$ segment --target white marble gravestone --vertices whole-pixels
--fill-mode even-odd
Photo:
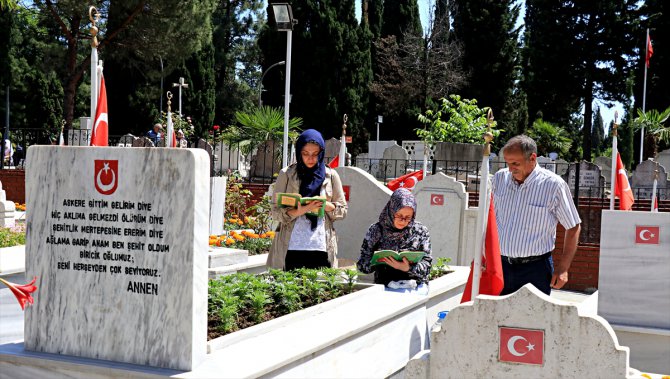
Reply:
[[[380,166],[379,178],[396,178],[406,174],[406,170],[408,165],[409,155],[407,151],[402,147],[398,145],[393,145],[388,147],[384,150],[382,163]]]
[[[464,211],[467,207],[468,197],[463,184],[442,173],[438,173],[418,182],[413,190],[417,203],[417,219],[427,227],[430,233],[432,252],[433,257],[449,257],[453,263],[457,262],[461,252],[461,240]]]
[[[599,273],[599,313],[611,323],[643,327],[661,328],[670,331],[670,213],[658,213],[634,211],[617,211],[603,210],[601,229]]]
[[[325,141],[325,151],[324,158],[326,163],[328,163],[336,156],[340,154],[341,143],[340,139],[335,138],[331,138]]]
[[[0,227],[15,227],[15,211],[16,207],[14,201],[7,201],[6,193],[2,186],[2,184],[0,181]]]
[[[210,207],[209,230],[209,235],[219,235],[223,234],[224,228],[225,204],[227,177],[210,177]]]
[[[349,261],[357,261],[360,255],[360,249],[365,235],[372,224],[377,222],[380,214],[393,192],[378,181],[371,175],[357,167],[343,167],[336,169],[342,182],[345,192],[348,192],[348,213],[345,219],[338,221],[334,224],[338,237],[338,258],[343,258]]]
[[[662,200],[670,199],[670,193],[668,181],[664,179],[667,178],[666,168],[652,160],[646,160],[638,165],[633,172],[630,184],[634,192],[636,198],[641,199],[651,199],[653,190],[653,184],[656,173],[655,171],[658,170],[657,192],[657,197]]]
[[[551,298],[529,284],[513,294],[502,297],[481,295],[473,302],[463,304],[451,310],[444,320],[440,332],[431,333],[431,348],[427,372],[422,373],[431,378],[621,378],[628,376],[628,363],[629,349],[618,344],[617,337],[609,324],[602,317],[581,313],[578,307]]]
[[[666,169],[666,173],[668,174],[667,180],[670,180],[670,149],[666,149],[666,150],[661,151],[657,156],[655,160],[662,166]]]
[[[583,161],[580,163],[579,182],[579,197],[602,197],[604,192],[605,184],[605,179],[601,173],[600,167],[590,162]],[[577,163],[572,163],[569,167],[566,180],[570,189],[571,193],[574,193],[576,176],[576,167]]]
[[[605,179],[605,181],[606,185],[610,185],[611,179],[611,162],[611,157],[608,157],[600,156],[595,158],[594,163],[601,169],[601,173]]]
[[[207,239],[209,204],[209,157],[203,149],[188,149],[32,146],[28,151],[26,185],[27,206],[30,210],[27,220],[26,277],[38,277],[34,304],[25,311],[25,349],[34,351],[185,370],[189,370],[204,360],[206,353],[207,317]]]

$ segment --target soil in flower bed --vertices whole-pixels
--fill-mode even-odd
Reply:
[[[267,273],[256,275],[241,273],[223,277],[209,282],[208,310],[208,340],[212,339],[312,306],[355,291],[354,286],[356,282],[357,272],[353,270],[323,269],[319,270],[302,269],[293,271],[271,270]]]

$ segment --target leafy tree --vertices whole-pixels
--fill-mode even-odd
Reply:
[[[215,119],[222,124],[229,124],[233,122],[235,112],[252,107],[256,102],[259,74],[261,59],[258,39],[260,32],[265,25],[265,21],[262,16],[263,0],[234,0],[219,2],[213,16],[213,22],[214,28],[212,41],[215,48],[214,65],[216,84],[216,107]],[[276,62],[272,61],[262,65],[266,68]]]
[[[377,67],[374,81],[371,86],[371,91],[379,103],[379,112],[386,115],[385,130],[392,130],[394,138],[406,139],[414,138],[413,129],[406,126],[416,126],[416,115],[434,105],[433,101],[447,96],[463,85],[465,76],[460,67],[461,56],[459,43],[448,41],[449,29],[449,21],[444,19],[433,19],[424,36],[408,33],[401,38],[391,36],[379,39],[375,44]]]
[[[527,131],[527,135],[535,140],[538,148],[538,155],[543,156],[548,156],[549,153],[554,152],[558,153],[562,157],[566,156],[570,148],[572,141],[567,131],[559,126],[553,124],[540,119],[536,119],[531,128]]]
[[[476,100],[461,99],[460,95],[450,95],[449,99],[443,98],[436,110],[427,110],[425,113],[418,116],[418,120],[425,125],[425,129],[416,129],[416,133],[425,143],[430,144],[440,141],[449,142],[483,144],[482,134],[487,130],[487,113],[490,108],[479,108]],[[498,136],[501,130],[493,130],[494,136]],[[491,127],[495,127],[495,120]]]
[[[609,105],[614,101],[626,101],[625,89],[631,66],[629,59],[633,55],[637,2],[633,0],[618,1],[612,0],[593,2],[576,2],[564,0],[527,0],[526,5],[526,42],[525,63],[527,67],[525,78],[525,89],[528,94],[533,94],[529,99],[529,113],[542,111],[547,121],[567,124],[573,113],[579,111],[580,104],[584,105],[582,136],[583,159],[591,160],[592,105],[595,98]]]
[[[460,42],[463,50],[463,69],[468,75],[469,85],[459,90],[464,97],[477,99],[479,103],[492,108],[502,129],[509,129],[518,122],[512,116],[523,118],[523,114],[519,115],[516,107],[523,106],[523,101],[514,98],[515,90],[515,82],[518,78],[519,54],[519,28],[515,26],[520,10],[520,3],[513,0],[456,0],[453,14],[454,20],[453,38]]]
[[[205,45],[201,50],[197,52],[185,62],[185,71],[188,71],[191,85],[189,87],[189,107],[186,107],[187,113],[191,115],[195,129],[195,135],[202,137],[213,124],[215,113],[215,90],[214,63],[213,50],[211,46]]]

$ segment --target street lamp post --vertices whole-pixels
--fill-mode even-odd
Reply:
[[[283,65],[287,62],[286,61],[282,61],[275,63],[268,67],[268,69],[264,71],[260,80],[259,89],[258,99],[259,109],[262,105],[262,101],[261,97],[263,86],[263,80],[265,75],[274,67],[279,65]]]
[[[289,113],[290,91],[291,60],[292,38],[292,33],[293,27],[297,22],[297,20],[293,18],[291,5],[287,3],[273,3],[272,7],[275,20],[277,26],[277,30],[287,32],[287,42],[285,86],[284,107],[284,130],[283,139],[282,162],[282,167],[286,167],[288,164],[288,129]]]
[[[180,118],[182,115],[182,88],[188,88],[188,84],[186,84],[183,77],[180,77],[178,83],[173,83],[173,87],[179,87],[179,112]]]
[[[377,117],[377,124],[376,122],[377,130],[377,139],[375,140],[379,141],[379,128],[381,123],[383,123],[383,116],[379,115]]]

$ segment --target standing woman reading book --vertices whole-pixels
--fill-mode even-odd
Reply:
[[[381,212],[378,222],[370,226],[362,244],[360,257],[357,263],[358,269],[366,274],[374,271],[374,283],[388,285],[392,282],[415,280],[418,286],[417,291],[427,293],[427,284],[432,262],[430,239],[428,229],[423,225],[415,220],[416,208],[416,200],[412,193],[407,188],[400,188],[393,192],[389,201]],[[412,251],[424,252],[425,254],[421,260],[416,263],[412,263],[403,257],[403,261],[398,261],[390,257],[379,259],[386,264],[372,265],[371,262],[374,252],[379,250]]]
[[[298,193],[303,197],[325,196],[326,200],[324,218],[305,213],[317,210],[323,205],[321,201],[313,201],[303,206],[298,204],[297,208],[279,208],[273,200],[272,211],[273,219],[279,222],[278,232],[273,240],[267,262],[268,267],[290,270],[300,268],[336,267],[337,243],[333,222],[344,218],[348,210],[341,182],[338,174],[324,163],[325,145],[323,138],[319,132],[308,128],[299,137],[295,145],[297,162],[281,169],[274,187],[274,196],[279,193]]]

